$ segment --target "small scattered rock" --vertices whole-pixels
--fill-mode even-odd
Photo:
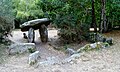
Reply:
[[[9,46],[9,52],[8,50],[9,54],[20,54],[25,52],[29,52],[29,49],[36,49],[35,44],[33,43],[16,43]]]
[[[102,38],[102,41],[100,42],[106,42],[106,38]]]
[[[60,29],[57,30],[57,35],[60,36]]]
[[[28,39],[28,35],[27,37],[26,33],[23,33],[23,37],[24,39]]]
[[[90,58],[84,55],[82,55],[81,58],[82,61],[85,62],[90,60]]]
[[[112,46],[113,42],[112,38],[107,38],[106,41],[110,46],[111,44]]]
[[[80,58],[81,54],[80,56],[80,53],[76,53],[78,54],[74,54],[62,61],[63,65],[65,63],[70,63],[72,61],[76,60],[76,59]]]
[[[52,65],[59,64],[59,63],[56,57],[48,57],[46,60],[46,61],[39,62],[38,65]]]
[[[40,52],[39,51],[35,51],[35,52],[29,55],[29,58],[28,62],[29,60],[29,65],[34,65],[38,60],[39,57],[40,59]]]
[[[56,69],[52,69],[52,72],[64,72],[60,70],[55,68]]]
[[[66,53],[70,54],[68,55],[72,55],[78,52],[76,52],[76,51],[71,48],[67,48],[66,51]]]
[[[103,34],[97,33],[90,33],[89,36],[89,41],[92,42],[101,42],[105,43],[106,42],[111,45],[113,44],[113,42],[112,38],[107,38],[102,35]]]
[[[40,64],[38,65],[53,65],[57,62],[51,61],[43,61],[38,63]]]
[[[101,34],[97,33],[95,37],[96,39],[96,41],[103,42],[105,42],[106,38]]]
[[[49,38],[48,41],[49,42],[53,41],[52,38]]]
[[[92,43],[94,44],[90,44],[91,49],[92,48],[96,48],[97,47],[97,43]]]

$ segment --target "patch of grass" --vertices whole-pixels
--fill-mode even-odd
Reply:
[[[54,49],[59,51],[66,52],[66,51],[67,48],[71,48],[71,45],[70,44],[66,44],[63,46],[58,46],[60,47],[54,46],[53,47]]]
[[[34,48],[30,48],[28,49],[30,53],[33,53],[37,50]]]

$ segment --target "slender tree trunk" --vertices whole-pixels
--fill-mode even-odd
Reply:
[[[97,27],[96,23],[95,10],[94,6],[95,0],[92,0],[92,26],[94,27],[94,31],[97,32]]]
[[[105,1],[107,0],[103,0],[103,7],[104,15],[103,19],[104,23],[104,32],[107,32],[108,28],[108,26],[106,22],[107,20],[106,21],[106,16],[105,5]]]
[[[102,32],[106,32],[108,28],[108,26],[106,22],[106,16],[105,12],[106,14],[105,7],[105,0],[101,0],[101,6],[102,4],[101,9],[101,19],[100,30],[101,34]]]

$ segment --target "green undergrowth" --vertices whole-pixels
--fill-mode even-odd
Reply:
[[[34,48],[30,48],[27,50],[31,53],[33,53],[37,50]]]
[[[106,42],[105,43],[101,42],[100,43],[99,45],[97,41],[96,44],[97,42],[97,46],[94,48],[91,47],[89,43],[82,46],[79,46],[77,45],[78,48],[76,50],[76,46],[74,45],[75,46],[67,44],[63,46],[59,47],[54,47],[54,49],[59,51],[66,52],[67,47],[68,48],[71,48],[77,52],[78,53],[85,52],[94,51],[98,51],[104,48],[107,48],[111,46]]]

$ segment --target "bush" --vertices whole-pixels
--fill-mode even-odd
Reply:
[[[2,37],[6,34],[4,33],[10,33],[13,27],[13,22],[12,21],[14,17],[14,13],[12,1],[10,0],[1,0],[0,5],[0,11],[1,9],[0,16],[0,40],[1,42],[4,38]]]
[[[0,38],[2,39],[5,34],[5,32],[6,32],[10,33],[11,31],[12,28],[13,30],[13,26],[12,22],[9,21],[2,17],[0,17]]]
[[[60,30],[60,34],[58,35],[60,35],[60,39],[63,40],[63,43],[67,43],[65,44],[76,42],[80,42],[84,40],[86,40],[89,28],[89,24],[87,27],[87,24],[82,24],[79,26],[76,25],[76,27],[71,29],[72,28],[63,28]]]

